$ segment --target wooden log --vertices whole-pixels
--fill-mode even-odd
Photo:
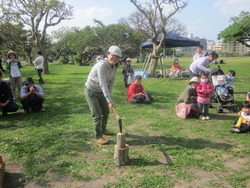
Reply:
[[[117,147],[120,148],[125,148],[125,134],[119,133],[117,133]]]
[[[120,148],[116,146],[118,145],[115,145],[114,152],[114,156],[115,164],[118,166],[126,165],[130,164],[129,153],[129,145],[127,144],[126,143],[125,148]]]

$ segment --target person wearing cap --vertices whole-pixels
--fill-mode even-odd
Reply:
[[[149,103],[153,100],[152,99],[151,93],[145,91],[144,88],[141,83],[142,77],[141,75],[136,75],[135,78],[134,82],[130,85],[128,89],[127,96],[128,101],[131,101],[137,103]]]
[[[175,77],[182,77],[182,71],[185,71],[183,70],[185,69],[180,66],[178,58],[175,58],[174,62],[173,63],[171,68],[171,72],[175,73]]]
[[[17,104],[13,101],[13,97],[12,94],[11,89],[7,83],[3,81],[2,80],[2,74],[0,71],[0,109],[2,110],[2,114],[5,115],[7,115],[8,112],[16,112],[19,108]]]
[[[38,78],[39,84],[44,84],[43,77],[42,79],[42,74],[44,67],[44,57],[42,56],[42,52],[40,51],[38,51],[36,55],[37,55],[37,57],[33,62],[33,63],[35,66],[35,68],[37,72],[39,79]]]
[[[216,52],[212,51],[213,52],[210,52],[208,56],[202,57],[199,58],[192,62],[189,68],[190,72],[190,76],[192,79],[192,77],[201,75],[200,72],[206,73],[210,73],[212,71],[206,67],[208,66],[208,65],[216,59],[218,58],[218,54]]]
[[[191,116],[195,116],[198,117],[199,113],[198,115],[197,97],[196,89],[200,81],[198,77],[193,77],[189,82],[189,83],[185,89],[180,95],[178,98],[176,105],[176,112],[177,116],[181,118],[186,119]]]
[[[23,113],[25,114],[29,112],[29,108],[30,108],[35,112],[45,112],[45,110],[43,107],[43,103],[45,98],[44,93],[42,89],[39,85],[35,85],[33,80],[31,77],[27,77],[25,81],[25,85],[21,88],[20,96],[22,105],[24,110]]]
[[[110,109],[114,108],[114,103],[111,97],[112,90],[115,80],[118,63],[122,57],[122,53],[121,49],[117,46],[111,46],[108,51],[107,58],[98,58],[96,64],[92,68],[89,74],[86,82],[84,91],[85,97],[91,112],[92,116],[93,123],[95,136],[97,144],[102,145],[108,144],[110,142],[102,136],[105,135],[115,135],[112,131],[107,130],[107,123]]]
[[[6,67],[8,71],[9,69],[9,80],[13,97],[13,100],[15,100],[16,96],[16,88],[18,88],[19,94],[22,86],[22,80],[20,68],[22,68],[21,62],[18,59],[17,54],[13,51],[9,51],[7,56],[8,58],[8,60],[6,62]]]
[[[126,88],[130,87],[129,86],[133,81],[133,77],[134,71],[132,66],[131,65],[131,59],[129,58],[126,59],[126,64],[122,71],[122,73],[124,76],[123,80]],[[130,80],[127,79],[130,77]]]

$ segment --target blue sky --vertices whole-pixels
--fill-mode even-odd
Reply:
[[[189,0],[188,6],[173,16],[176,18],[184,25],[185,25],[188,33],[192,33],[196,37],[203,37],[207,39],[217,41],[217,34],[231,24],[230,18],[234,16],[238,16],[241,11],[250,11],[250,5],[249,0]],[[94,26],[93,19],[101,20],[105,25],[116,23],[122,17],[128,17],[132,13],[136,11],[136,9],[132,3],[128,0],[62,0],[67,4],[72,5],[74,10],[74,18],[71,20],[62,22],[57,26],[49,29],[51,30],[55,30],[61,27],[71,27],[75,26],[80,27],[84,27],[87,25]],[[140,2],[145,2],[145,0],[140,0]]]

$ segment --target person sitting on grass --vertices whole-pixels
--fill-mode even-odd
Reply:
[[[176,112],[177,116],[181,118],[186,119],[189,117],[195,117],[199,115],[198,113],[197,98],[196,88],[200,81],[198,77],[193,77],[189,82],[189,83],[185,89],[180,95],[177,102],[176,107]]]
[[[16,112],[19,108],[17,104],[13,101],[13,96],[11,90],[11,89],[7,83],[3,81],[2,80],[2,74],[0,71],[0,109],[2,110],[2,114],[5,115],[7,115],[8,112]]]
[[[141,83],[142,78],[141,75],[136,75],[135,78],[134,82],[129,86],[127,94],[128,100],[136,103],[151,103],[152,99],[151,93],[146,92],[143,87]]]
[[[43,107],[43,103],[45,98],[44,93],[42,89],[39,85],[35,85],[33,80],[31,77],[27,77],[25,82],[25,86],[22,87],[21,90],[20,96],[22,105],[24,110],[23,112],[24,114],[28,113],[30,107],[35,112],[45,112],[45,110]]]
[[[178,58],[175,58],[174,62],[173,63],[171,68],[171,72],[175,73],[175,77],[182,77],[182,71],[185,71],[183,70],[185,69],[180,66]]]
[[[247,133],[245,132],[250,131],[250,101],[244,101],[242,105],[242,110],[237,114],[240,116],[237,122],[233,128],[231,130],[232,133]]]

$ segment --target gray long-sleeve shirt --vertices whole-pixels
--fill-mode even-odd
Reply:
[[[207,72],[209,69],[207,67],[209,63],[210,63],[209,58],[208,56],[204,57],[201,57],[197,59],[191,64],[189,68],[193,73],[198,74],[200,70],[201,70],[205,72]]]
[[[114,83],[114,79],[115,81],[117,67],[113,66],[110,65],[106,60],[107,59],[98,59],[97,63],[94,65],[89,74],[87,80],[85,84],[86,88],[93,92],[103,92],[104,95],[108,103],[111,102],[112,102],[111,96],[112,90]]]

